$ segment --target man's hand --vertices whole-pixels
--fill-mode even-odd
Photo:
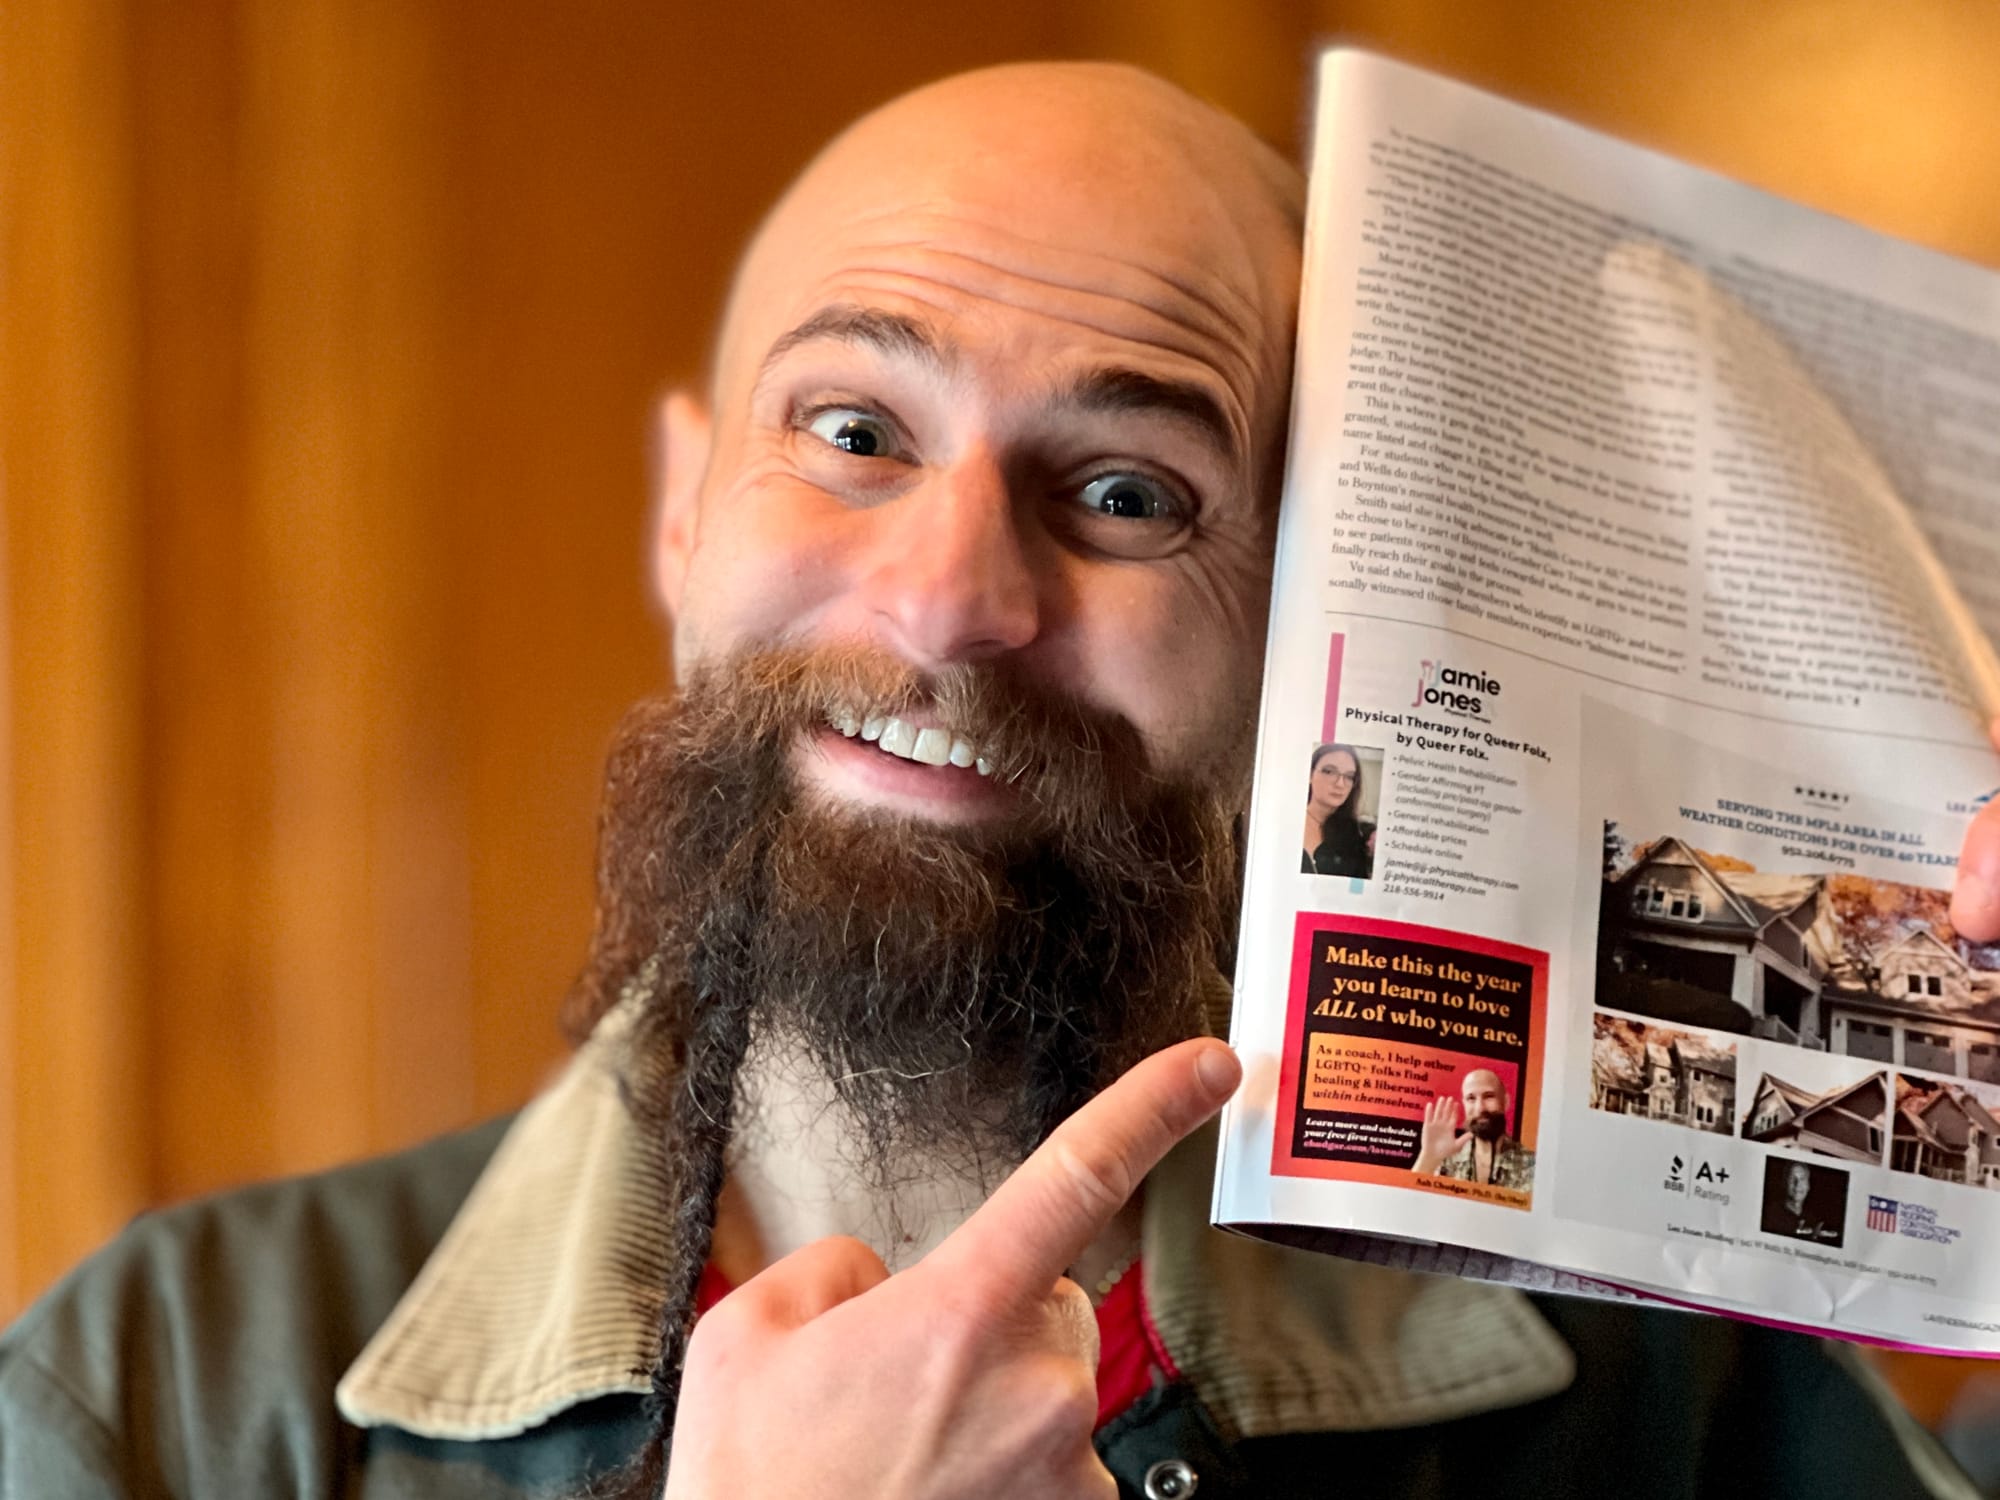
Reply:
[[[820,1240],[775,1263],[708,1312],[693,1333],[676,1421],[667,1500],[723,1500],[766,1495],[881,1500],[967,1500],[1004,1495],[1111,1500],[1117,1488],[1090,1445],[1096,1412],[1097,1332],[1088,1297],[1063,1271],[1104,1229],[1166,1151],[1218,1110],[1241,1076],[1230,1050],[1204,1038],[1180,1044],[1143,1061],[1059,1127],[958,1230],[920,1263],[892,1278],[874,1252],[852,1238]]]
[[[1419,1151],[1411,1169],[1417,1173],[1434,1174],[1456,1148],[1462,1138],[1458,1132],[1459,1100],[1450,1096],[1439,1096],[1425,1107],[1421,1129]]]
[[[1951,923],[1960,935],[1978,944],[2000,940],[2000,797],[1995,797],[1980,811],[1967,835],[1958,870],[1951,909]],[[2000,749],[2000,718],[1988,726],[1996,749]]]

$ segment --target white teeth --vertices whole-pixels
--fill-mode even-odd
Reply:
[[[909,756],[917,762],[940,767],[948,762],[953,737],[946,731],[933,727],[926,727],[918,732]]]
[[[843,735],[877,743],[878,748],[902,758],[933,766],[975,768],[980,776],[994,775],[994,761],[980,753],[974,743],[936,726],[920,728],[892,715],[870,715],[864,718],[845,708],[830,709],[827,721]]]

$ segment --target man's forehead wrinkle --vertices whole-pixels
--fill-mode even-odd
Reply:
[[[922,308],[934,316],[917,319],[962,364],[970,355],[944,329],[976,328],[983,306],[996,306],[1025,318],[1054,320],[1081,331],[1099,334],[1136,353],[1154,350],[1174,367],[1141,373],[1182,386],[1205,375],[1216,383],[1214,402],[1228,414],[1230,429],[1245,452],[1251,447],[1251,410],[1264,388],[1256,352],[1221,330],[1189,327],[1184,320],[1112,293],[1065,286],[1034,277],[1017,278],[976,261],[951,259],[941,267],[936,251],[920,245],[905,264],[848,264],[809,287],[801,309],[841,306],[872,307],[885,302]],[[962,266],[976,267],[980,274],[972,278],[952,273]],[[1107,364],[1131,363],[1113,353]]]
[[[1159,253],[1142,259],[1079,245],[1062,245],[1020,234],[1011,227],[981,214],[961,210],[892,215],[906,226],[914,217],[927,232],[883,242],[880,249],[955,257],[1003,275],[1028,276],[1074,290],[1092,290],[1091,283],[1101,278],[1135,302],[1165,312],[1176,300],[1192,303],[1222,327],[1240,336],[1253,337],[1260,329],[1267,312],[1254,293],[1204,267],[1190,254],[1184,272],[1167,267]],[[950,244],[954,230],[968,230],[998,242],[976,250]],[[1151,298],[1121,285],[1134,277],[1153,284],[1157,290]],[[1052,262],[1046,270],[1022,271],[1021,263]],[[1246,264],[1251,260],[1246,246],[1233,246]],[[1006,255],[1005,250],[1019,246],[1016,255]]]
[[[966,298],[1029,315],[1056,318],[1109,338],[1190,361],[1220,377],[1232,404],[1250,405],[1289,349],[1285,324],[1267,339],[1260,321],[1235,322],[1213,304],[1190,304],[1171,295],[1156,299],[1134,294],[1136,289],[1104,286],[1035,271],[1021,271],[978,255],[914,241],[870,264],[849,266],[833,278],[821,295],[884,294],[929,305],[948,317],[964,316]]]
[[[819,257],[896,260],[955,256],[991,272],[1079,290],[1106,292],[1203,331],[1219,332],[1254,346],[1278,319],[1287,317],[1296,270],[1262,266],[1248,226],[1219,208],[1186,210],[1175,223],[1153,222],[1150,245],[1104,249],[1087,241],[1114,241],[1126,231],[1120,220],[1107,216],[1106,223],[1046,224],[1035,236],[1024,234],[1002,208],[982,200],[982,191],[946,183],[879,206],[842,209],[837,226],[819,226]],[[1279,242],[1292,250],[1297,237],[1279,229]],[[1277,280],[1284,284],[1273,307],[1270,291]]]
[[[1066,324],[1079,334],[1097,334],[1130,351],[1128,358],[1142,358],[1148,353],[1177,365],[1193,365],[1227,390],[1227,406],[1248,405],[1256,399],[1260,384],[1255,353],[1232,339],[1124,298],[1083,288],[1041,286],[1045,295],[1035,296],[1019,286],[989,284],[968,290],[959,279],[936,278],[904,270],[885,273],[859,273],[843,279],[847,288],[913,302],[932,308],[942,317],[976,323],[992,306],[1023,319]]]
[[[951,338],[925,321],[905,313],[848,302],[836,302],[822,307],[775,340],[763,358],[758,381],[788,353],[803,345],[824,341],[866,346],[886,355],[916,360],[941,370],[949,369],[958,360],[958,351]]]
[[[1103,308],[1123,303],[1167,329],[1178,330],[1189,337],[1178,339],[1156,335],[1139,339],[1219,366],[1234,362],[1247,372],[1257,364],[1264,337],[1254,311],[1246,308],[1244,317],[1236,318],[1214,300],[1194,295],[1185,287],[1147,267],[1115,263],[1144,281],[1145,287],[1104,285],[1106,278],[1024,273],[998,261],[964,251],[938,248],[930,252],[935,258],[956,262],[986,276],[1017,284],[1032,282],[1060,294],[1090,301]],[[1100,317],[1095,326],[1108,333],[1117,319]]]

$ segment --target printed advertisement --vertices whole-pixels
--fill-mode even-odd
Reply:
[[[1547,955],[1462,934],[1403,923],[1302,915],[1298,921],[1286,1064],[1279,1083],[1285,1118],[1271,1165],[1274,1172],[1400,1185],[1519,1208],[1529,1207],[1534,1189],[1547,976]]]
[[[1591,1005],[1576,1007],[1576,1080],[1591,1113],[1565,1115],[1565,1170],[1555,1204],[1564,1218],[1689,1246],[1696,1289],[1811,1320],[1931,1291],[1955,1303],[2000,1291],[1968,1244],[2000,1232],[2000,976],[2000,949],[1967,943],[1950,927],[1948,879],[1956,858],[1958,824],[1739,758],[1598,702],[1583,704],[1586,740],[1616,750],[1586,759],[1583,795],[1600,871],[1578,910],[1594,949]],[[1944,1304],[1903,1306],[1910,1335],[1931,1319],[1964,1317]],[[1658,1252],[1622,1256],[1634,1275],[1659,1286]]]

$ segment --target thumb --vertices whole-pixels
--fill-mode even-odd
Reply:
[[[733,1296],[758,1304],[765,1317],[783,1326],[800,1326],[888,1281],[890,1273],[879,1255],[856,1237],[836,1236],[814,1241],[786,1255],[746,1282]]]
[[[1963,936],[1976,944],[2000,940],[2000,796],[1995,797],[1978,813],[1966,835],[1953,892],[1951,908],[1952,926]]]

